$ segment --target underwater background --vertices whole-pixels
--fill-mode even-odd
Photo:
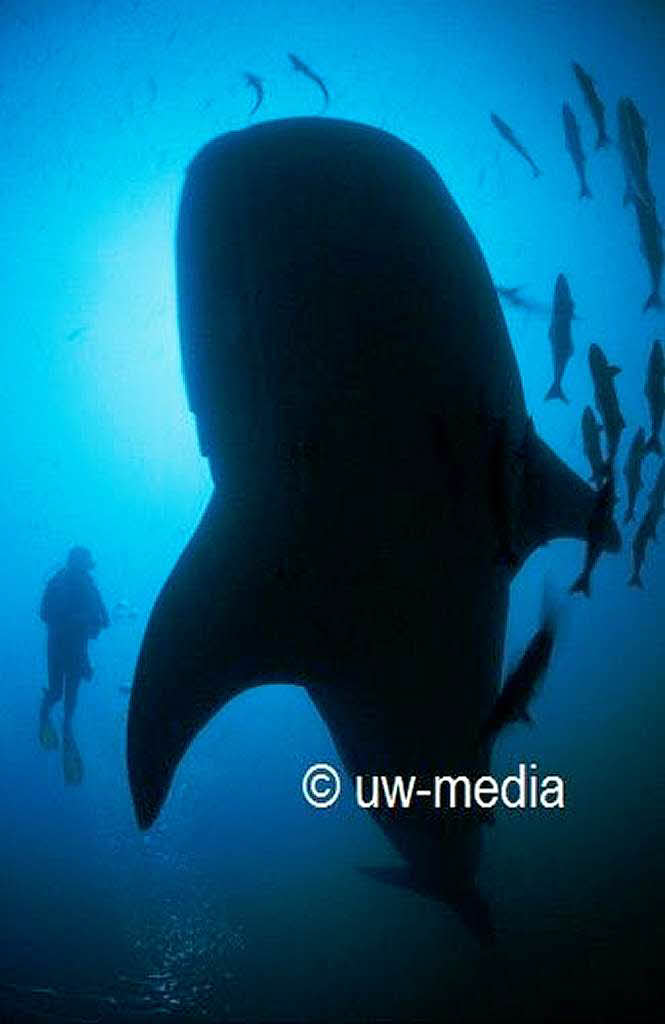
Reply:
[[[286,58],[293,51],[320,74],[330,93],[329,115],[379,126],[411,143],[433,163],[473,229],[497,285],[520,288],[544,308],[504,310],[536,430],[569,465],[588,478],[579,419],[594,397],[586,353],[594,340],[621,369],[615,383],[626,422],[618,462],[622,469],[635,428],[649,425],[644,385],[649,350],[665,332],[663,309],[641,312],[651,286],[631,207],[622,206],[624,180],[617,146],[616,103],[630,95],[648,125],[650,175],[661,219],[665,213],[665,7],[662,3],[411,1],[224,2],[0,1],[0,122],[2,126],[0,261],[3,298],[1,401],[3,582],[0,711],[0,1016],[14,1020],[301,1019],[577,1020],[650,1019],[662,989],[665,840],[664,740],[665,736],[665,556],[660,541],[648,547],[643,590],[627,587],[634,525],[623,529],[623,552],[602,557],[593,575],[591,599],[566,593],[584,562],[583,544],[557,540],[533,556],[513,583],[506,651],[508,667],[538,627],[544,578],[552,579],[567,609],[549,674],[534,707],[534,727],[516,726],[496,742],[492,773],[501,778],[522,761],[567,779],[564,811],[502,811],[487,835],[479,882],[494,908],[498,943],[484,950],[444,906],[365,878],[355,866],[392,860],[388,842],[346,793],[335,808],[317,813],[301,798],[301,777],[310,763],[340,764],[328,734],[302,690],[286,686],[260,687],[235,699],[195,742],[178,770],[170,798],[156,825],[144,835],[135,824],[125,769],[127,695],[142,634],[155,597],[205,507],[212,489],[181,379],[176,320],[173,241],[178,198],[187,164],[209,137],[245,126],[255,98],[242,73],[262,76],[266,96],[253,121],[321,112],[321,94]],[[87,771],[82,787],[64,787],[60,758],[39,749],[36,714],[46,678],[44,628],[37,615],[42,590],[73,544],[89,545],[112,624],[91,647],[95,678],[81,684],[75,729]],[[563,382],[570,404],[543,401],[553,376],[548,330],[554,281],[566,274],[576,306],[575,349]],[[593,199],[582,201],[560,118],[564,100],[578,116]],[[612,146],[596,151],[594,125],[571,67],[573,59],[592,75],[606,110]],[[491,110],[507,120],[543,172],[538,179],[491,125]],[[638,501],[639,522],[660,463],[650,455]],[[626,510],[625,482],[621,473],[617,521]]]

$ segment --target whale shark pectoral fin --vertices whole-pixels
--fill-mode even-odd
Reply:
[[[590,519],[597,499],[597,492],[563,462],[545,442],[533,431],[529,431],[525,440],[523,456],[524,460],[519,505],[516,511],[518,523],[514,533],[519,541],[518,553],[520,566],[532,552],[552,539],[561,538],[587,539]],[[613,521],[604,550],[617,551],[618,527]]]
[[[223,705],[255,682],[263,643],[257,633],[255,613],[260,616],[261,602],[260,584],[240,545],[231,544],[222,503],[215,492],[202,519],[159,594],[145,632],[135,672],[129,708],[127,732],[127,761],[130,786],[138,825],[145,830],[154,823],[167,796],[177,766],[193,739]]]
[[[472,882],[460,888],[453,888],[449,891],[429,886],[410,866],[393,867],[357,866],[357,870],[374,880],[400,888],[409,889],[429,899],[445,903],[458,914],[463,923],[480,943],[491,946],[495,941],[496,935],[488,904]]]

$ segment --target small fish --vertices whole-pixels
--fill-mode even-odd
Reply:
[[[494,113],[491,113],[491,119],[501,136],[525,159],[532,169],[534,177],[540,176],[542,172],[537,166],[524,146],[519,142],[510,126]]]
[[[493,738],[508,725],[520,721],[532,723],[528,708],[548,669],[554,646],[557,618],[549,591],[545,588],[543,603],[542,624],[530,641],[519,662],[507,677],[481,734],[481,740],[486,741]]]
[[[629,586],[637,587],[643,590],[643,582],[641,576],[641,571],[645,560],[646,550],[649,540],[655,538],[655,528],[656,524],[652,513],[648,510],[640,524],[637,530],[632,544],[633,564],[633,571],[628,583]]]
[[[612,465],[618,451],[621,434],[626,425],[620,410],[614,382],[614,377],[621,372],[619,367],[610,365],[600,346],[594,343],[590,346],[588,359],[594,386],[595,404],[603,423],[608,448],[607,455],[608,464]]]
[[[643,306],[643,311],[653,308],[661,309],[663,305],[660,289],[664,261],[663,240],[663,229],[658,219],[654,202],[643,202],[640,198],[636,197],[633,205],[637,216],[641,250],[646,260],[651,278],[652,290]]]
[[[249,117],[253,116],[262,104],[264,97],[264,92],[263,79],[252,73],[248,72],[244,72],[244,75],[247,85],[255,90],[256,98],[254,105],[250,111]]]
[[[542,315],[546,315],[549,308],[546,304],[529,299],[520,294],[522,290],[521,286],[506,287],[502,286],[496,286],[497,293],[507,304],[515,308],[523,309],[528,312],[532,312]]]
[[[618,551],[621,545],[620,537],[614,536],[613,512],[616,501],[613,467],[610,467],[605,482],[597,494],[596,501],[588,524],[587,543],[584,566],[581,574],[570,587],[570,593],[584,593],[588,598],[590,595],[590,584],[591,574],[603,550]]]
[[[70,331],[67,335],[67,341],[72,341],[76,340],[80,338],[87,332],[88,328],[84,326],[81,326]]]
[[[651,514],[653,518],[653,528],[652,539],[656,540],[655,529],[659,520],[665,511],[665,464],[661,465],[653,488],[649,496],[649,503],[648,510]]]
[[[321,90],[324,97],[324,105],[323,110],[327,108],[330,99],[328,91],[322,79],[298,57],[294,53],[289,53],[288,55],[294,69],[302,73],[307,77],[318,85]]]
[[[607,467],[602,455],[600,443],[600,434],[602,429],[589,405],[585,407],[582,418],[583,449],[591,467],[591,479],[597,487],[600,487],[606,475]]]
[[[653,344],[648,362],[645,392],[649,408],[651,423],[651,435],[646,446],[646,453],[655,453],[662,457],[663,449],[660,437],[665,409],[665,359],[661,340],[656,340]]]
[[[624,525],[633,520],[637,495],[642,487],[641,467],[646,454],[645,431],[641,426],[636,432],[631,444],[623,472],[626,479],[628,492],[628,507],[624,517]]]
[[[551,345],[554,373],[554,382],[545,396],[546,400],[557,398],[563,401],[569,402],[561,387],[562,378],[566,365],[573,352],[573,346],[571,332],[571,323],[574,313],[574,306],[566,276],[560,273],[556,279],[549,335]]]
[[[624,206],[630,202],[640,199],[645,203],[652,204],[654,200],[648,177],[648,158],[649,154],[645,123],[631,98],[620,98],[617,107],[617,117],[619,132],[619,147],[621,154],[624,172],[625,186],[623,201]]]
[[[598,97],[593,80],[578,63],[572,61],[572,68],[583,93],[595,123],[597,132],[596,149],[602,148],[608,145],[610,141],[606,131],[604,105]]]
[[[590,198],[592,194],[586,181],[585,166],[586,159],[582,148],[578,123],[572,110],[568,104],[564,102],[562,109],[566,146],[571,156],[580,181],[580,198]]]

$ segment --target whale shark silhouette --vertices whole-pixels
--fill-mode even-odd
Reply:
[[[253,684],[289,681],[304,687],[325,721],[347,772],[432,778],[441,773],[474,777],[488,773],[493,739],[481,738],[499,691],[510,580],[535,548],[556,537],[586,538],[596,494],[539,439],[526,412],[520,377],[495,289],[473,233],[433,168],[416,150],[382,130],[340,120],[298,118],[262,123],[209,141],[190,165],[181,197],[177,235],[177,300],[183,371],[202,454],[208,459],[215,487],[208,508],[155,602],[138,657],[128,715],[128,770],[138,826],[154,823],[184,752],[213,714]],[[404,869],[367,869],[367,873],[446,901],[481,938],[492,934],[489,908],[475,886],[484,819],[469,811],[435,810],[426,802],[405,810],[375,809],[373,815],[405,862]],[[605,546],[616,551],[618,533]]]

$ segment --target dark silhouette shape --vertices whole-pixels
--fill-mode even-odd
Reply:
[[[572,62],[573,71],[581,88],[587,104],[594,120],[597,132],[596,149],[606,147],[610,141],[606,131],[605,120],[605,108],[596,91],[594,82],[590,75],[576,62]]]
[[[491,112],[490,117],[492,122],[501,136],[522,156],[532,169],[534,177],[540,176],[542,172],[535,163],[523,144],[517,139],[511,127],[496,114]]]
[[[71,549],[66,566],[49,580],[41,601],[40,616],[48,629],[47,642],[48,688],[44,691],[40,712],[40,742],[45,749],[54,749],[57,745],[57,735],[50,719],[50,709],[64,696],[63,751],[65,778],[70,784],[82,781],[83,765],[72,733],[72,721],[81,679],[92,679],[93,672],[88,655],[87,643],[109,625],[108,615],[98,590],[89,574],[94,565],[89,549],[78,546]]]
[[[665,411],[665,358],[663,352],[663,346],[661,340],[654,340],[648,362],[645,386],[645,394],[648,403],[651,423],[651,434],[646,445],[646,453],[654,453],[661,457],[663,456],[663,449],[660,437]]]
[[[474,236],[436,172],[420,153],[384,131],[335,119],[299,118],[260,124],[213,140],[193,159],[183,187],[177,231],[177,295],[183,371],[202,452],[209,461],[215,489],[207,509],[155,603],[141,646],[130,699],[127,745],[129,779],[138,823],[145,830],[156,820],[184,752],[205,724],[235,696],[254,684],[289,681],[304,687],[327,724],[347,773],[428,778],[443,771],[475,778],[490,770],[491,742],[480,737],[499,690],[510,580],[532,551],[556,536],[584,539],[597,496],[536,434],[527,414],[519,374],[495,288]],[[409,884],[454,908],[480,938],[492,935],[487,906],[475,887],[484,818],[459,808],[442,813],[424,801],[406,810],[379,807],[370,812],[407,863]],[[512,561],[496,558],[502,541],[510,542]]]
[[[530,704],[540,685],[549,667],[556,633],[557,617],[551,594],[545,588],[543,600],[542,623],[529,642],[518,663],[506,678],[494,706],[482,731],[483,739],[492,739],[509,725],[518,722],[532,723],[529,711]]]
[[[549,336],[552,353],[554,380],[545,397],[546,401],[557,398],[568,404],[568,399],[562,389],[562,379],[565,368],[573,353],[573,347],[571,327],[575,307],[567,280],[564,274],[560,273],[556,279],[549,332]]]
[[[580,182],[580,198],[591,198],[592,194],[587,183],[585,170],[586,158],[582,147],[578,122],[568,103],[564,103],[562,107],[562,113],[566,146],[570,154]]]
[[[250,118],[257,112],[263,101],[265,93],[264,92],[263,79],[253,73],[245,72],[244,76],[248,86],[254,90],[256,96],[254,105],[250,111],[249,116]]]
[[[317,74],[295,54],[289,52],[288,56],[294,69],[303,74],[317,85],[320,89],[324,98],[324,102],[323,109],[325,110],[329,103],[330,97],[325,84],[319,75]]]

